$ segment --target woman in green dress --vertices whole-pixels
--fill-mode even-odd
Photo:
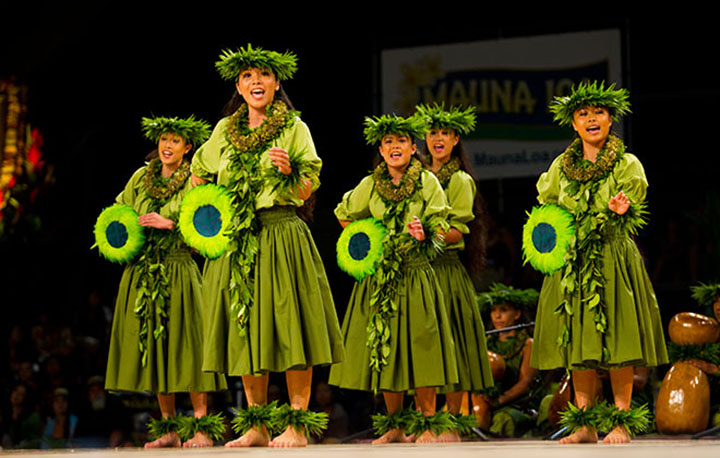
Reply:
[[[559,124],[573,127],[578,136],[563,154],[557,157],[537,182],[538,200],[541,204],[556,204],[568,211],[575,220],[575,237],[569,248],[569,260],[563,268],[544,279],[537,314],[531,365],[541,370],[563,367],[571,370],[576,396],[575,405],[581,409],[591,409],[598,377],[596,368],[609,369],[616,410],[607,415],[602,428],[608,431],[604,443],[625,443],[630,441],[631,425],[620,420],[630,418],[628,412],[632,398],[633,366],[654,366],[668,362],[658,304],[638,249],[630,236],[643,224],[644,202],[648,184],[640,161],[627,151],[621,139],[611,133],[611,124],[629,111],[628,92],[595,83],[580,84],[568,97],[557,97],[550,108]],[[584,424],[560,443],[597,442],[597,429],[595,425]]]
[[[157,143],[158,147],[149,163],[135,172],[115,202],[132,207],[137,212],[140,225],[145,227],[146,240],[141,255],[126,266],[120,284],[113,320],[105,388],[112,391],[147,392],[156,393],[163,420],[152,423],[151,432],[156,439],[146,444],[146,448],[180,446],[175,410],[175,392],[190,392],[195,418],[203,418],[203,424],[217,424],[218,418],[207,416],[207,392],[227,389],[223,375],[202,373],[202,341],[203,323],[200,272],[187,247],[182,241],[176,228],[181,200],[190,188],[190,164],[186,158],[195,145],[202,143],[209,135],[209,124],[190,118],[143,118],[143,129],[147,138]],[[198,422],[190,424],[192,430],[183,446],[190,447],[213,446],[209,431],[197,427]]]
[[[442,290],[454,338],[459,381],[456,385],[444,387],[448,411],[457,417],[460,413],[462,402],[469,392],[477,393],[494,384],[487,353],[484,324],[476,303],[476,292],[467,270],[460,257],[472,268],[475,274],[480,274],[485,260],[486,229],[481,198],[476,191],[475,181],[460,135],[470,133],[475,127],[475,116],[473,108],[462,110],[455,108],[447,110],[436,104],[432,106],[418,106],[416,116],[427,121],[429,128],[425,136],[424,156],[428,162],[427,166],[439,180],[451,207],[448,217],[450,229],[444,236],[446,246],[443,253],[434,260],[432,264]],[[457,431],[444,434],[445,441],[460,441]],[[475,396],[473,402],[486,404],[485,397]],[[486,410],[483,406],[477,405],[477,412]]]
[[[281,87],[281,82],[291,78],[296,69],[296,56],[290,53],[282,54],[249,46],[235,51],[224,51],[216,65],[222,77],[235,83],[236,91],[208,141],[195,154],[192,164],[193,182],[199,184],[210,182],[224,186],[232,197],[234,215],[228,252],[217,259],[208,261],[204,271],[204,295],[207,321],[203,370],[241,376],[249,406],[238,418],[270,418],[272,406],[266,406],[269,372],[285,372],[291,407],[283,410],[283,433],[271,441],[267,425],[256,422],[239,426],[240,438],[228,443],[228,447],[260,446],[291,447],[306,445],[307,420],[313,415],[308,410],[313,366],[337,363],[345,358],[340,329],[324,267],[307,225],[297,216],[296,211],[319,185],[321,162],[306,124],[300,120]]]
[[[371,217],[383,222],[387,233],[382,241],[383,253],[376,272],[355,284],[343,324],[344,341],[348,357],[346,361],[331,368],[329,383],[343,388],[382,391],[388,412],[384,427],[376,425],[376,430],[382,436],[373,443],[406,442],[405,432],[416,432],[416,442],[437,442],[437,435],[429,430],[413,430],[402,418],[404,391],[415,390],[422,417],[416,420],[435,420],[435,388],[458,382],[454,346],[441,292],[429,259],[439,232],[446,230],[447,202],[439,182],[414,156],[416,149],[413,138],[424,134],[425,124],[417,119],[384,115],[378,118],[365,118],[365,135],[369,144],[378,144],[382,160],[371,175],[364,178],[357,187],[345,194],[334,212],[343,228],[355,221]]]

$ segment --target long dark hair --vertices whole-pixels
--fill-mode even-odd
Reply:
[[[487,240],[488,232],[487,210],[484,199],[477,189],[477,179],[474,173],[461,138],[451,151],[451,157],[456,157],[459,159],[460,169],[470,175],[476,184],[476,192],[474,197],[473,208],[474,219],[468,225],[470,232],[468,235],[464,235],[465,249],[460,255],[461,260],[465,266],[472,278],[478,280],[484,271],[486,263]],[[432,158],[425,141],[419,155],[420,158],[428,168],[431,164]]]
[[[305,200],[301,207],[296,208],[296,212],[299,217],[305,221],[313,221],[313,214],[317,199],[315,191],[313,191],[309,198]],[[223,116],[230,116],[235,113],[240,106],[244,103],[244,100],[235,88],[230,99],[223,108],[222,112]],[[280,82],[278,90],[274,93],[274,100],[280,100],[284,102],[290,110],[295,110],[295,108]]]

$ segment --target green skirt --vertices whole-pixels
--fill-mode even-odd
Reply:
[[[324,267],[307,225],[295,214],[295,207],[275,207],[257,212],[260,228],[258,239],[259,247],[254,276],[254,302],[251,308],[246,336],[240,336],[230,307],[229,290],[231,266],[228,255],[206,262],[204,274],[204,297],[207,308],[203,370],[237,376],[305,369],[312,366],[332,364],[344,360],[344,350],[338,321]]]
[[[202,372],[203,323],[200,273],[188,250],[177,250],[170,253],[165,261],[170,287],[170,298],[168,307],[167,338],[156,341],[153,337],[154,325],[149,323],[147,365],[143,367],[138,346],[139,321],[134,312],[137,293],[136,286],[141,271],[139,266],[132,264],[126,266],[121,279],[114,315],[106,375],[106,389],[113,391],[146,392],[154,393],[203,392],[222,390],[227,388],[224,377],[216,374],[206,374]]]
[[[476,302],[474,286],[465,268],[460,261],[456,250],[449,250],[435,259],[432,265],[439,283],[443,296],[455,346],[459,383],[445,387],[439,391],[447,393],[463,391],[479,391],[494,384],[488,357],[485,330],[481,315]]]
[[[566,368],[573,370],[630,366],[655,366],[669,362],[658,304],[641,256],[634,242],[628,237],[619,237],[603,245],[602,255],[604,283],[604,305],[607,318],[607,328],[604,334],[595,329],[594,314],[578,293],[572,299],[572,316],[568,317],[566,313],[554,312],[563,299],[560,271],[545,278],[540,295],[535,326],[531,366],[543,370]],[[557,342],[566,323],[570,331],[570,341],[567,347],[560,346]],[[603,346],[608,351],[603,356]]]
[[[343,324],[344,345],[348,356],[346,362],[331,367],[329,383],[344,388],[369,391],[376,389],[385,391],[402,392],[420,387],[441,386],[458,383],[455,349],[446,310],[443,304],[443,297],[433,270],[427,260],[423,258],[406,261],[403,266],[403,276],[398,286],[398,311],[390,320],[390,353],[387,364],[378,375],[370,369],[370,348],[366,345],[370,298],[377,287],[374,276],[367,276],[360,282],[355,284]]]

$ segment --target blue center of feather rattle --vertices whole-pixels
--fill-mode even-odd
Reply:
[[[543,253],[551,252],[556,247],[556,232],[553,226],[547,223],[539,223],[534,227],[532,234],[532,242],[538,252]]]
[[[193,225],[199,234],[205,237],[212,237],[216,235],[220,232],[222,225],[221,214],[213,205],[205,205],[200,207],[194,212],[193,219]]]
[[[121,223],[117,221],[112,221],[108,226],[106,230],[106,238],[109,244],[114,248],[120,248],[126,244],[128,237],[127,228]]]
[[[351,257],[355,260],[360,260],[364,259],[367,255],[370,249],[370,240],[367,234],[360,232],[355,234],[350,238],[349,243],[348,250]]]

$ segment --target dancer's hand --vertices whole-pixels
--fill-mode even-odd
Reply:
[[[416,215],[408,225],[408,230],[411,236],[413,236],[416,240],[421,241],[425,240],[425,235],[423,227],[421,221]]]
[[[138,221],[141,226],[148,227],[152,227],[158,229],[172,230],[174,227],[174,222],[170,219],[163,217],[156,212],[152,212],[139,216]]]
[[[444,242],[447,244],[452,244],[460,242],[463,238],[463,234],[457,229],[453,227],[448,232],[444,234]]]
[[[277,147],[273,147],[268,150],[268,155],[270,156],[272,164],[277,167],[279,172],[285,175],[289,175],[292,171],[290,163],[289,156],[288,152],[284,149]]]
[[[708,374],[716,374],[719,369],[717,365],[708,362],[703,360],[696,359],[692,359],[687,361],[688,363]]]
[[[203,185],[208,183],[208,181],[193,174],[191,176],[191,183],[192,187],[198,186],[199,185]]]
[[[295,196],[304,201],[308,199],[312,193],[312,181],[308,179],[301,179],[301,183],[296,188],[292,190]]]
[[[617,195],[611,198],[608,203],[608,208],[612,211],[619,215],[625,214],[629,208],[630,204],[630,200],[621,190]]]

